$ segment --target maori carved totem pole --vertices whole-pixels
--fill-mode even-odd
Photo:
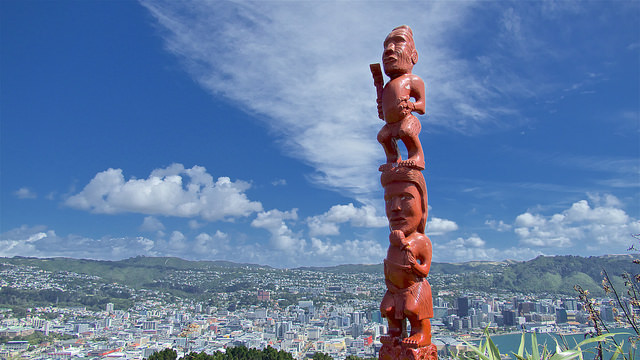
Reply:
[[[426,278],[429,272],[432,255],[431,241],[425,234],[428,207],[426,185],[422,172],[425,167],[424,155],[419,138],[420,122],[412,113],[425,114],[425,86],[423,80],[411,72],[418,58],[411,29],[407,26],[401,26],[392,30],[385,40],[382,60],[385,73],[390,79],[385,86],[380,64],[370,64],[377,92],[378,116],[386,122],[378,134],[378,140],[383,146],[386,156],[386,163],[380,166],[382,185],[384,189],[385,207],[390,229],[388,252],[383,264],[387,291],[380,305],[381,314],[388,319],[389,335],[381,337],[382,347],[379,353],[379,360],[437,360],[437,349],[431,342],[431,329],[430,320],[433,316],[431,287]],[[399,138],[407,148],[407,160],[402,159],[397,142]],[[407,334],[407,319],[411,326],[411,332]]]

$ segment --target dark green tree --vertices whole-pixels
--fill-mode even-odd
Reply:
[[[317,352],[313,355],[312,360],[333,360],[333,358],[327,354],[325,353],[319,352]]]
[[[180,359],[184,360],[222,360],[226,359],[225,354],[221,352],[218,351],[213,354],[210,355],[203,352],[200,353],[192,352]]]
[[[150,356],[149,356],[148,360],[175,360],[177,357],[177,351],[173,349],[167,348],[163,350],[155,353]]]

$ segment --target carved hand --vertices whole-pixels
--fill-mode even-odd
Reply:
[[[402,115],[404,117],[405,117],[415,110],[415,105],[414,103],[410,101],[410,97],[408,96],[404,96],[398,99],[398,109]]]

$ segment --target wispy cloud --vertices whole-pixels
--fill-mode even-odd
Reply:
[[[377,167],[384,159],[384,153],[376,141],[376,133],[382,125],[376,116],[375,95],[368,64],[380,61],[383,39],[399,19],[405,19],[406,8],[397,4],[361,2],[267,2],[183,2],[142,0],[143,4],[159,23],[167,50],[179,57],[192,77],[215,96],[222,97],[264,120],[286,148],[286,153],[312,166],[316,171],[308,176],[312,181],[364,201],[377,186]],[[469,2],[411,4],[414,9],[409,25],[413,27],[420,56],[414,72],[422,76],[427,84],[428,116],[421,120],[429,126],[471,132],[498,125],[502,116],[515,115],[516,111],[501,99],[518,81],[503,82],[508,89],[483,82],[484,73],[476,73],[470,62],[460,57],[449,41],[459,29],[475,4]]]
[[[20,199],[33,199],[37,198],[37,194],[30,189],[26,187],[23,187],[14,192],[14,195]]]
[[[565,169],[571,169],[591,171],[614,177],[625,178],[631,176],[636,180],[640,174],[640,159],[631,157],[596,155],[583,155],[567,152],[548,152],[544,150],[524,150],[520,148],[509,147],[505,147],[505,151],[513,155],[517,155],[521,158],[530,161],[534,161],[540,164],[552,164]]]

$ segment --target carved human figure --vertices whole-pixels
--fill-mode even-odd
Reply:
[[[419,137],[419,133],[421,129],[420,121],[411,113],[425,114],[425,86],[423,81],[419,76],[412,74],[412,70],[418,59],[418,54],[415,48],[412,31],[408,26],[404,25],[393,29],[384,42],[384,49],[382,59],[384,71],[390,80],[382,89],[382,74],[376,74],[372,64],[372,70],[378,91],[378,114],[386,123],[379,132],[377,138],[382,145],[386,154],[387,166],[395,164],[402,166],[414,167],[421,170],[425,168],[425,163],[423,151]],[[401,157],[397,143],[398,139],[402,140],[407,149],[408,159],[403,161]]]
[[[426,278],[429,272],[432,255],[432,247],[430,239],[424,234],[427,217],[427,195],[424,177],[420,171],[406,167],[395,167],[382,172],[381,181],[384,191],[385,207],[391,232],[389,238],[390,242],[384,265],[385,282],[388,289],[380,305],[381,314],[388,320],[390,338],[399,338],[402,344],[412,348],[424,347],[431,344],[431,332],[430,319],[433,315],[431,287]],[[411,323],[411,333],[407,338],[405,328],[405,318]]]

